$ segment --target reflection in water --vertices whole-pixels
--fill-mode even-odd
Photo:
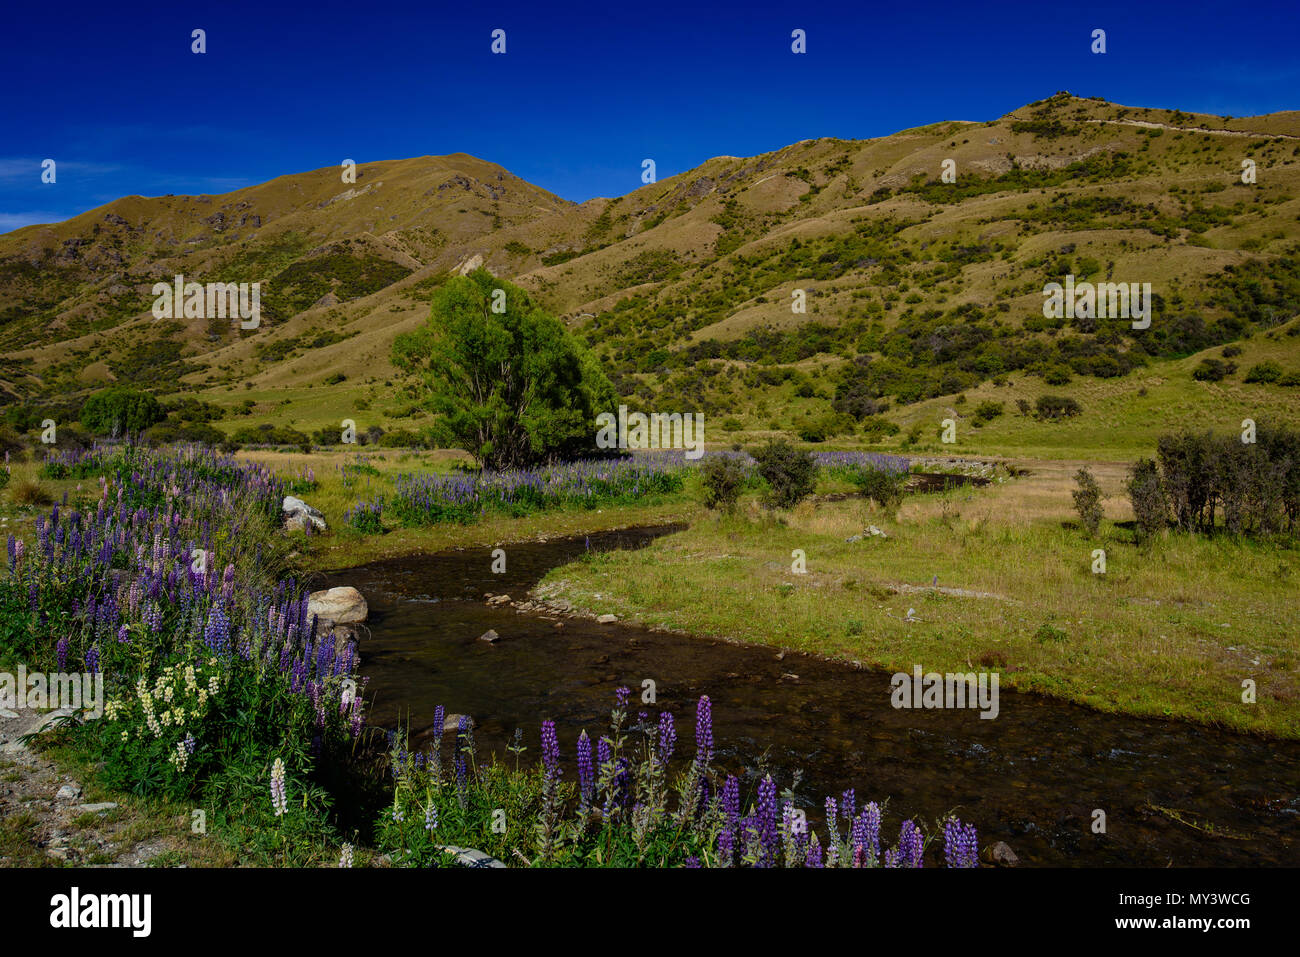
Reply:
[[[645,711],[673,710],[685,750],[690,753],[695,700],[704,693],[712,698],[719,763],[733,773],[753,775],[762,761],[784,788],[797,768],[804,772],[797,796],[813,818],[822,798],[854,786],[860,801],[889,799],[887,835],[907,816],[933,822],[951,809],[979,828],[981,845],[1004,839],[1025,863],[1064,865],[1300,865],[1300,744],[1262,741],[1179,723],[1110,716],[1053,700],[1001,690],[999,717],[981,721],[978,710],[896,710],[890,706],[890,676],[791,652],[778,661],[775,651],[580,619],[551,620],[482,602],[484,592],[507,593],[519,601],[547,570],[591,550],[640,546],[679,527],[667,526],[508,546],[508,574],[492,575],[489,547],[393,560],[329,575],[322,587],[351,583],[370,601],[372,636],[362,642],[363,670],[375,699],[370,721],[389,726],[408,719],[414,732],[429,727],[436,705],[475,717],[479,745],[500,752],[516,727],[524,728],[535,760],[538,728],[544,717],[556,720],[562,747],[570,756],[580,729],[595,737],[605,729],[615,687],[632,687],[634,712],[643,680],[654,680],[658,702]],[[1216,837],[1155,810],[1171,808],[1184,820],[1242,838]],[[1106,835],[1091,833],[1094,808],[1106,811]],[[494,645],[476,639],[490,628],[501,636]]]

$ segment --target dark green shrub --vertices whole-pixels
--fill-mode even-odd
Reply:
[[[1075,509],[1079,515],[1081,522],[1090,535],[1095,535],[1099,527],[1103,514],[1101,503],[1104,497],[1095,478],[1087,468],[1081,468],[1074,476],[1078,488],[1072,492]]]
[[[1156,462],[1151,459],[1141,459],[1132,466],[1126,487],[1134,513],[1139,540],[1145,541],[1166,526],[1168,509],[1166,495]]]
[[[1204,358],[1193,370],[1191,374],[1194,380],[1201,381],[1217,382],[1232,374],[1236,371],[1236,364],[1230,362],[1226,363],[1214,358]]]
[[[865,497],[875,502],[887,511],[893,511],[901,504],[909,474],[906,470],[899,472],[868,468],[862,468],[849,475],[849,479],[856,485]]]
[[[1036,414],[1041,419],[1059,419],[1071,417],[1080,414],[1082,410],[1078,402],[1072,398],[1049,395],[1039,396],[1036,402]]]
[[[1004,411],[1004,403],[991,400],[987,400],[982,402],[976,407],[973,418],[975,425],[982,425],[1002,415]]]
[[[797,449],[785,439],[775,439],[750,453],[756,461],[758,474],[767,482],[768,488],[761,498],[767,508],[791,508],[813,492],[815,487],[816,463],[812,454]]]
[[[1251,366],[1244,378],[1245,383],[1275,383],[1283,376],[1283,370],[1275,361],[1267,361]]]
[[[706,459],[701,468],[704,493],[704,503],[708,509],[733,512],[746,479],[745,469],[738,459],[727,455],[714,455]]]

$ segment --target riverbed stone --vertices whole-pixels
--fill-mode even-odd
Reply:
[[[604,624],[616,622],[618,620],[616,615],[606,613],[598,616],[596,620],[599,623]]]
[[[479,636],[478,640],[490,643],[495,643],[500,640],[499,634],[493,629],[489,629]]]
[[[364,622],[368,615],[368,606],[366,601],[358,590],[350,586],[341,586],[313,593],[309,595],[308,614],[317,616],[318,620],[331,622],[336,625],[343,625]]]
[[[1017,866],[1020,862],[1019,858],[1005,842],[999,841],[984,850],[984,858],[987,863],[999,866],[1012,867]]]

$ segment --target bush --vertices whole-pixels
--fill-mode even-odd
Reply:
[[[708,509],[733,512],[746,479],[746,471],[738,459],[728,455],[714,455],[705,460],[701,469],[704,491],[704,504]]]
[[[1181,530],[1202,532],[1214,529],[1219,513],[1226,528],[1235,533],[1276,531],[1284,526],[1293,530],[1300,515],[1300,433],[1285,427],[1276,428],[1262,422],[1256,426],[1255,443],[1243,443],[1237,433],[1219,436],[1186,432],[1161,436],[1157,444],[1160,476],[1175,522]]]
[[[1004,404],[1000,402],[988,400],[979,404],[976,408],[973,418],[976,425],[982,425],[1002,415],[1004,411]]]
[[[1072,493],[1075,508],[1083,525],[1090,535],[1095,535],[1099,527],[1103,514],[1101,503],[1104,497],[1095,478],[1087,468],[1082,468],[1075,475],[1075,480],[1078,486]]]
[[[162,420],[165,414],[157,400],[150,394],[123,387],[112,387],[91,395],[81,409],[80,421],[87,429],[99,434],[121,435],[130,432],[139,432]]]
[[[1167,500],[1156,463],[1151,459],[1141,459],[1131,467],[1129,479],[1126,486],[1135,517],[1139,540],[1145,541],[1167,525]]]
[[[848,477],[857,486],[865,497],[875,502],[887,511],[893,511],[901,504],[908,475],[907,471],[890,471],[868,468],[861,468]]]
[[[1191,373],[1193,380],[1217,382],[1234,373],[1237,368],[1235,364],[1230,362],[1226,363],[1214,358],[1204,358]]]
[[[1048,368],[1043,371],[1043,379],[1046,384],[1051,385],[1063,385],[1068,384],[1071,380],[1070,370],[1066,366],[1056,365]]]
[[[767,508],[791,508],[813,492],[815,487],[816,465],[812,454],[798,450],[785,439],[770,440],[765,446],[750,452],[757,463],[757,471],[769,486],[761,499]]]
[[[1078,402],[1072,398],[1049,395],[1039,396],[1036,402],[1036,411],[1038,418],[1055,420],[1075,416],[1081,413],[1082,409]]]
[[[211,425],[201,422],[168,422],[157,423],[145,431],[144,437],[151,445],[161,445],[175,443],[200,443],[212,446],[219,446],[225,439],[224,434]]]
[[[1244,378],[1245,383],[1275,383],[1283,376],[1283,371],[1277,363],[1272,361],[1266,361],[1250,367]]]

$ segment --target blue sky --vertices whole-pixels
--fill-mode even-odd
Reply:
[[[3,15],[0,60],[6,94],[0,105],[0,231],[66,218],[124,195],[224,192],[309,168],[431,154],[470,152],[571,200],[622,194],[640,185],[641,159],[654,158],[660,179],[720,154],[752,155],[812,137],[865,138],[945,119],[991,119],[1062,89],[1126,104],[1243,115],[1300,108],[1300,8],[1294,0],[1236,4],[1224,2],[1022,3],[737,2],[572,4],[391,2],[380,5],[322,0],[300,4],[217,2],[95,4],[74,0],[61,4],[10,3]],[[1107,54],[1089,52],[1094,28],[1107,30]],[[791,53],[791,30],[806,30],[808,53]],[[41,183],[41,160],[57,160],[57,183]],[[191,30],[206,30],[207,53],[191,53]],[[490,33],[506,30],[506,55],[492,55]]]

